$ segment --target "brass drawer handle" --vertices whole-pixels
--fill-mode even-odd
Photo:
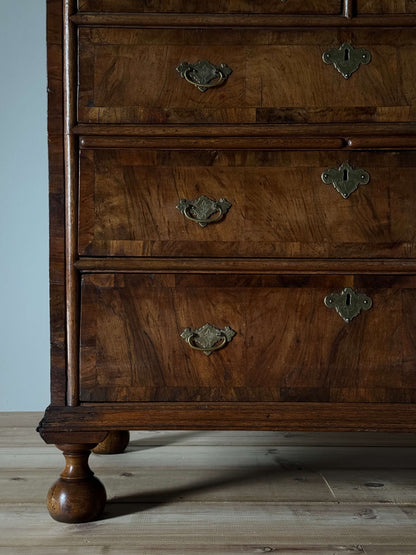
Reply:
[[[331,168],[324,171],[321,176],[322,181],[326,184],[332,184],[337,191],[345,198],[348,198],[358,187],[360,185],[368,184],[370,180],[370,176],[368,172],[360,168],[354,169],[345,161],[338,169],[335,168]]]
[[[325,305],[329,308],[335,308],[336,312],[348,323],[355,317],[360,314],[361,310],[369,310],[372,306],[372,299],[364,293],[358,293],[349,287],[345,287],[340,293],[334,292],[326,296],[324,300]]]
[[[203,195],[197,199],[192,201],[185,199],[181,199],[176,207],[187,219],[197,223],[202,227],[204,227],[208,225],[219,221],[228,211],[232,204],[225,199],[213,200]]]
[[[368,64],[371,60],[371,53],[367,50],[363,48],[356,48],[348,42],[344,42],[338,49],[334,48],[324,52],[322,56],[323,61],[328,64],[332,64],[345,79],[347,79],[356,71],[357,71],[361,64]]]
[[[176,69],[185,80],[196,87],[202,92],[204,92],[210,88],[218,87],[224,83],[232,72],[231,68],[224,63],[217,66],[206,60],[201,60],[193,64],[186,62],[182,62]]]
[[[185,328],[180,335],[189,345],[192,349],[201,351],[208,356],[212,354],[212,352],[216,351],[224,347],[237,333],[228,326],[222,329],[217,328],[209,323],[208,323],[197,329]]]

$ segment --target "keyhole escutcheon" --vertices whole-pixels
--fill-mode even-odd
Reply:
[[[362,311],[368,311],[372,306],[372,300],[367,294],[354,291],[351,287],[346,287],[340,292],[333,292],[325,297],[324,302],[327,307],[335,309],[345,322],[348,323]]]
[[[369,173],[360,168],[355,169],[347,162],[345,162],[337,168],[330,168],[324,171],[321,175],[322,181],[327,184],[332,184],[337,191],[346,199],[357,189],[359,185],[368,184],[370,177]]]
[[[333,64],[336,69],[340,72],[345,79],[349,79],[352,74],[357,71],[361,64],[368,64],[371,60],[371,53],[364,48],[356,48],[350,42],[345,42],[338,48],[333,48],[324,52],[322,56],[323,61],[328,64]]]

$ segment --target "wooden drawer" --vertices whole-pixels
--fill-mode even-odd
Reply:
[[[367,14],[391,14],[416,13],[416,4],[415,0],[358,0],[358,13]]]
[[[126,0],[79,0],[79,12],[134,13],[206,13],[231,14],[235,13],[305,15],[337,15],[342,14],[343,0],[328,0],[324,1],[316,0],[258,0],[254,2],[250,0],[155,0],[149,1]],[[356,10],[358,14],[393,14],[416,13],[416,0],[358,0]]]
[[[79,122],[95,123],[276,123],[413,121],[416,116],[416,36],[413,29],[392,30],[371,28],[350,30],[316,29],[181,29],[84,28],[80,29],[80,54]],[[184,62],[194,63],[204,59],[216,65],[226,63],[233,72],[222,85],[202,92],[183,78],[175,68]],[[370,52],[372,59],[345,79],[332,64],[323,63],[323,52],[338,48],[346,42]]]
[[[252,13],[287,14],[291,15],[300,14],[341,14],[342,0],[258,0],[254,2],[250,0],[145,0],[79,0],[79,11],[93,12],[124,13],[122,12],[140,13]]]
[[[416,224],[416,197],[415,190],[416,152],[268,151],[193,150],[179,151],[124,149],[92,149],[81,151],[79,254],[93,256],[169,256],[310,257],[407,258],[415,255]],[[232,205],[221,219],[204,227],[186,217],[177,207],[182,198],[192,202],[205,196],[213,202],[223,198]],[[353,168],[366,170],[371,181],[361,185],[345,199],[331,184],[324,184],[321,175],[328,169],[338,169],[345,161]],[[209,206],[213,214],[190,207],[185,214],[195,218],[217,219],[221,214]]]
[[[416,347],[413,331],[416,320],[416,277],[358,276],[303,276],[169,275],[84,275],[82,282],[81,319],[81,400],[86,402],[173,401],[237,401],[412,402],[416,400]],[[192,348],[181,335],[186,328],[199,328],[208,323],[220,329],[229,326],[236,334],[226,346],[208,356]],[[363,311],[348,323],[333,309],[326,306],[323,301],[328,294],[341,291],[347,286],[372,299],[372,308]]]

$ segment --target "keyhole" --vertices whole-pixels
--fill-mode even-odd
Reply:
[[[350,57],[350,51],[347,47],[347,49],[345,49],[344,54],[344,59],[345,61],[349,61]]]
[[[348,180],[348,171],[349,170],[345,169],[343,171],[343,180],[344,182]]]
[[[350,306],[351,302],[351,297],[350,293],[347,293],[346,298],[346,306]]]

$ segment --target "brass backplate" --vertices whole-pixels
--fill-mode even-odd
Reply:
[[[182,62],[176,69],[184,79],[203,92],[211,88],[219,86],[224,83],[232,72],[231,68],[227,64],[222,63],[217,66],[206,60],[201,60],[195,63]]]
[[[212,224],[221,220],[231,207],[231,203],[225,199],[213,200],[204,195],[203,195],[196,199],[191,201],[186,199],[181,199],[176,207],[185,217],[197,223],[202,227],[206,227],[208,224]]]
[[[208,356],[212,354],[213,352],[222,348],[237,334],[230,326],[226,326],[222,329],[216,327],[206,322],[202,327],[195,329],[189,328],[185,328],[181,334],[181,336],[193,349],[201,351]]]

